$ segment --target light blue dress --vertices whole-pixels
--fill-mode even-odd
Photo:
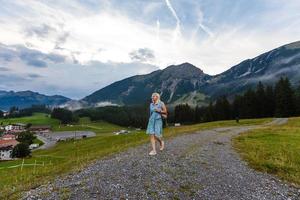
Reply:
[[[165,104],[161,101],[155,104],[153,103],[154,102],[150,103],[150,116],[148,122],[146,133],[149,134],[155,134],[155,136],[160,137],[162,137],[163,127],[163,125],[162,118],[160,113],[153,111],[156,109],[162,110],[162,106]]]

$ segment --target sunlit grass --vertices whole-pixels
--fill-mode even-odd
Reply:
[[[18,118],[14,118],[0,119],[0,123],[4,123],[2,124],[5,125],[15,123],[23,123],[25,124],[30,123],[34,125],[51,125],[53,126],[59,124],[59,120],[55,119],[52,119],[49,114],[41,113],[35,113],[31,116],[22,117]]]
[[[296,183],[300,186],[300,117],[295,118],[289,118],[288,123],[280,126],[269,126],[253,130],[239,136],[234,139],[234,145],[241,154],[244,159],[249,162],[251,166],[258,170],[274,174],[280,177],[285,180]]]

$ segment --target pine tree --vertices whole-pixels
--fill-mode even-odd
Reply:
[[[194,113],[194,120],[197,124],[197,122],[201,122],[202,119],[201,118],[203,115],[201,107],[200,107],[197,105],[196,105]]]
[[[204,116],[204,121],[207,122],[213,121],[215,120],[214,117],[214,108],[212,103],[210,100],[209,106],[206,108]]]
[[[242,96],[238,95],[236,95],[232,104],[232,114],[234,118],[240,118],[241,116],[242,99]]]
[[[215,114],[216,120],[223,120],[230,119],[231,117],[231,111],[230,104],[227,99],[226,96],[221,96],[221,97],[217,99],[215,106]]]
[[[250,88],[249,88],[243,96],[242,101],[241,111],[243,119],[244,118],[255,118],[256,116],[256,105],[257,107],[256,95],[254,91]]]
[[[295,102],[296,110],[295,114],[296,116],[300,116],[300,83],[299,85],[295,90]]]
[[[295,99],[294,92],[291,87],[291,85],[288,79],[289,78],[283,78],[281,77],[279,81],[277,83],[275,87],[275,103],[276,107],[275,112],[275,116],[280,117],[287,117],[292,116],[295,112]]]
[[[261,117],[265,117],[265,110],[267,102],[266,101],[266,97],[264,85],[260,82],[259,82],[256,89],[256,100],[255,98],[256,102],[255,106],[256,116],[254,116],[259,118]]]
[[[265,117],[273,117],[275,112],[275,97],[274,90],[272,86],[267,86],[266,88],[266,93],[265,91],[266,96],[265,99],[266,97],[266,102],[264,110],[265,113],[264,114]]]

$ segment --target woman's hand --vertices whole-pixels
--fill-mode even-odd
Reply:
[[[157,112],[161,113],[161,110],[156,108],[155,107],[154,111]]]

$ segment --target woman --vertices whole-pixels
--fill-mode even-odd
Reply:
[[[160,150],[162,151],[164,148],[164,142],[162,139],[162,135],[163,125],[162,118],[161,114],[167,114],[167,110],[165,104],[160,99],[160,95],[157,93],[153,93],[152,96],[152,101],[150,104],[150,115],[147,127],[146,133],[150,135],[150,140],[152,145],[152,149],[149,154],[150,155],[156,155],[156,139],[160,144]]]

